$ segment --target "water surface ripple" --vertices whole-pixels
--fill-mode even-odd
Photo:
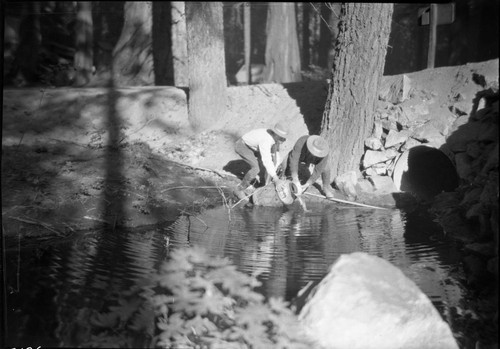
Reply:
[[[459,269],[459,248],[446,239],[441,228],[424,213],[322,205],[308,204],[309,213],[297,205],[289,208],[238,208],[230,210],[225,207],[210,209],[196,216],[185,214],[166,226],[130,231],[96,231],[51,244],[29,244],[16,238],[7,240],[6,259],[6,345],[14,347],[66,346],[84,342],[90,338],[89,324],[96,313],[117,305],[123,297],[130,298],[130,290],[136,286],[146,284],[161,263],[172,249],[190,246],[202,246],[212,255],[228,257],[243,273],[258,273],[263,284],[259,291],[268,296],[279,296],[291,301],[306,284],[319,282],[340,254],[362,251],[384,258],[398,267],[426,293],[447,321],[451,322],[448,308],[458,305],[465,294],[457,279]]]

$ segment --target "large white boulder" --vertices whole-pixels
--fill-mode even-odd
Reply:
[[[360,252],[341,256],[332,267],[329,273],[312,292],[300,313],[299,318],[310,337],[316,341],[317,348],[354,349],[393,349],[431,349],[458,349],[458,346],[447,323],[443,321],[440,315],[426,295],[395,266],[381,258]]]

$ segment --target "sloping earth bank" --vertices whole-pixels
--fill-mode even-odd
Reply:
[[[192,213],[198,207],[227,203],[232,199],[230,188],[239,182],[234,174],[242,171],[240,159],[233,151],[233,143],[242,133],[255,127],[266,127],[285,119],[291,126],[291,140],[308,132],[300,109],[281,85],[258,86],[229,88],[228,112],[212,130],[196,134],[191,129],[188,122],[185,91],[171,87],[133,88],[112,90],[103,88],[83,89],[61,88],[55,89],[5,89],[3,97],[2,166],[2,205],[5,234],[17,234],[22,227],[31,227],[21,233],[31,235],[65,235],[73,231],[91,228],[105,221],[113,225],[138,226],[172,220],[182,209]],[[301,94],[319,118],[321,114],[321,101],[326,95],[326,83],[309,83],[288,88],[295,94]],[[292,145],[290,140],[285,146],[285,151],[290,150]]]
[[[3,95],[2,162],[2,205],[5,234],[17,233],[20,227],[31,224],[31,228],[41,228],[45,233],[64,232],[89,228],[100,222],[133,226],[152,224],[171,219],[182,209],[189,209],[195,206],[225,203],[231,196],[229,188],[235,185],[244,168],[233,148],[234,143],[244,132],[257,127],[268,127],[281,120],[290,125],[290,135],[283,148],[284,153],[289,151],[299,136],[318,132],[328,88],[326,81],[309,81],[285,85],[269,84],[228,88],[228,112],[209,130],[197,134],[189,127],[185,91],[174,87],[152,87],[113,89],[101,88],[51,88],[5,89]],[[420,95],[425,92],[432,96],[432,103],[426,100],[427,108],[447,114],[451,90],[470,89],[470,81],[462,78],[464,69],[487,70],[498,60],[459,67],[448,67],[422,71],[410,74],[414,93],[410,104],[424,103]],[[394,201],[389,193],[375,193],[376,197],[386,196],[385,204],[392,205]]]
[[[95,88],[90,89],[58,88],[5,89],[3,95],[2,162],[2,219],[4,235],[38,243],[46,239],[66,237],[79,230],[97,228],[105,223],[114,227],[121,225],[133,227],[172,221],[181,211],[189,214],[211,205],[232,205],[231,187],[238,183],[238,176],[244,168],[233,150],[233,144],[244,132],[257,127],[269,127],[281,119],[290,125],[291,134],[284,146],[284,151],[290,150],[295,140],[303,134],[318,132],[328,87],[326,81],[310,82],[283,85],[269,84],[228,88],[228,112],[209,130],[197,134],[189,127],[185,91],[172,87],[153,87],[117,89]],[[440,68],[409,74],[415,92],[408,102],[417,108],[424,94],[426,107],[436,113],[450,114],[450,98],[457,91],[466,91],[467,99],[462,103],[470,103],[480,87],[471,83],[464,71],[496,69],[498,82],[498,60],[464,66]],[[490,302],[477,304],[487,310],[484,320],[486,332],[498,329],[498,314],[495,310],[496,296]],[[498,268],[486,274],[479,263],[472,263],[469,267],[478,269],[483,278],[498,275]],[[449,201],[441,205],[441,212],[453,211]],[[474,223],[467,227],[473,234],[479,225]],[[479,286],[478,295],[487,292]],[[498,197],[498,175],[495,189]]]

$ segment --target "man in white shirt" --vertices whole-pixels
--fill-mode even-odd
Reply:
[[[240,200],[246,197],[245,190],[249,188],[252,182],[260,172],[259,157],[267,173],[275,183],[280,179],[276,173],[277,167],[280,163],[279,152],[279,145],[285,141],[288,134],[288,128],[286,124],[279,122],[271,129],[261,128],[250,131],[242,136],[235,144],[235,150],[242,158],[246,162],[250,165],[250,170],[246,173],[241,182],[233,192]]]

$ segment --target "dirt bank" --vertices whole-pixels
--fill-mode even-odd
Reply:
[[[19,241],[36,243],[69,236],[78,230],[95,229],[103,225],[136,227],[171,221],[181,212],[193,214],[203,207],[235,203],[230,189],[239,182],[238,177],[244,169],[232,146],[244,132],[257,127],[268,127],[281,120],[289,123],[291,134],[284,146],[285,152],[291,149],[295,140],[305,134],[318,133],[327,92],[327,81],[309,82],[281,85],[272,84],[228,88],[228,112],[210,129],[196,134],[189,126],[185,91],[174,87],[154,87],[117,89],[95,88],[51,88],[5,89],[3,93],[2,166],[2,219],[4,236],[19,237]],[[476,302],[480,320],[473,322],[481,336],[494,343],[498,336],[497,289],[498,268],[492,262],[498,255],[498,214],[492,218],[492,228],[487,237],[482,231],[480,218],[470,220],[458,207],[468,189],[463,186],[451,198],[434,203],[434,209],[441,217],[440,223],[448,229],[454,225],[463,242],[467,244],[465,265],[469,276],[466,282],[477,291],[478,298],[470,301]],[[426,108],[435,114],[444,114],[452,118],[467,115],[472,107],[471,101],[482,86],[470,80],[464,72],[496,70],[498,94],[498,60],[464,66],[440,68],[409,74],[414,92],[406,103],[416,110]],[[369,189],[357,198],[360,202],[394,205],[396,200],[391,193]],[[498,159],[495,180],[475,183],[477,192],[491,182],[498,197]],[[450,99],[460,94],[463,106],[455,105],[450,111]],[[498,126],[498,108],[495,121]]]
[[[34,230],[44,234],[64,234],[81,229],[88,229],[105,222],[115,225],[135,226],[153,224],[172,219],[181,210],[189,210],[200,206],[222,204],[232,198],[229,188],[235,185],[244,168],[233,148],[234,142],[245,132],[257,127],[267,127],[281,120],[290,126],[290,136],[283,148],[284,153],[291,149],[294,141],[302,135],[319,131],[328,86],[326,81],[309,81],[285,85],[269,84],[228,88],[228,111],[211,129],[198,133],[193,132],[188,121],[185,91],[174,87],[153,87],[116,89],[100,88],[44,88],[4,89],[3,96],[2,164],[2,206],[5,234],[17,234],[22,227],[26,227],[25,234],[33,234]],[[432,100],[429,108],[447,110],[451,89],[460,90],[460,85],[469,86],[470,81],[460,80],[462,67],[446,67],[409,74],[414,92],[411,103],[422,103],[421,94],[427,91]],[[363,202],[395,205],[392,193],[380,192],[366,193],[357,199]],[[474,64],[466,69],[490,70],[491,62]]]

